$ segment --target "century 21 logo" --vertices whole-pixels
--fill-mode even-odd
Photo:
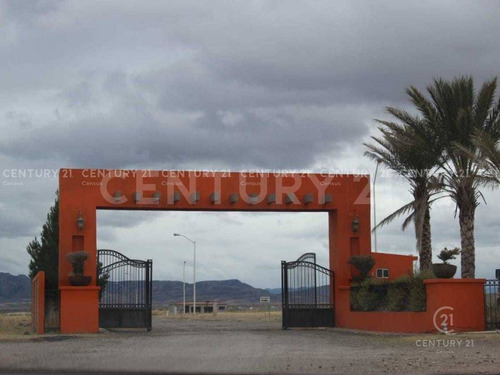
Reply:
[[[448,328],[454,326],[453,314],[454,308],[449,306],[443,306],[435,311],[433,318],[434,327],[440,332],[446,334],[451,334],[454,330]]]

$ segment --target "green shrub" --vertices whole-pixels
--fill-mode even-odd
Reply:
[[[413,276],[413,277],[422,279],[422,281],[428,279],[434,279],[436,278],[432,270],[430,269],[426,269],[428,270],[416,271]]]
[[[426,310],[426,292],[424,279],[435,278],[431,271],[418,272],[413,275],[406,275],[391,281],[369,278],[361,283],[351,287],[351,309],[354,311],[413,311],[417,312]]]
[[[426,290],[424,280],[433,278],[435,277],[431,270],[425,270],[416,273],[413,275],[410,289],[409,302],[409,307],[410,311],[426,311]]]
[[[354,292],[351,292],[351,308],[358,311],[376,311],[381,301],[378,294],[372,290],[372,284],[369,279],[360,284],[360,286],[356,288]]]
[[[425,285],[422,283],[414,282],[410,290],[409,302],[408,306],[410,311],[414,311],[417,312],[422,311],[426,311],[426,292]]]
[[[110,274],[107,272],[102,272],[103,263],[102,262],[98,262],[98,278],[97,285],[101,288],[99,291],[99,301],[101,301],[104,292],[108,283],[109,277],[110,279]]]
[[[353,286],[355,287],[351,287],[350,296],[350,300],[351,310],[356,311],[362,311],[358,296],[359,292],[361,288],[360,286]]]
[[[373,267],[375,265],[375,261],[373,257],[369,256],[351,256],[348,262],[350,264],[360,271],[361,275],[357,276],[354,276],[354,280],[358,282],[363,282],[368,276],[370,271]]]
[[[457,257],[460,253],[461,252],[460,249],[455,247],[454,249],[448,249],[445,247],[440,253],[437,257],[441,260],[442,260],[444,264],[448,264],[447,262],[450,260],[456,259],[456,255]]]
[[[406,282],[394,282],[390,284],[388,289],[386,299],[387,309],[390,311],[404,311],[408,307],[409,291],[409,284]]]
[[[87,259],[88,259],[89,255],[89,253],[84,251],[75,251],[77,252],[72,252],[66,255],[67,260],[71,263],[73,270],[74,275],[83,275],[84,271],[84,264]]]

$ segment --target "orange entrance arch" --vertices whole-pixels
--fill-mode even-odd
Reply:
[[[346,265],[351,254],[369,255],[371,251],[370,228],[370,185],[368,176],[299,173],[174,171],[79,169],[61,169],[59,180],[59,203],[60,215],[59,248],[59,284],[61,295],[61,332],[98,332],[98,286],[78,287],[70,286],[68,277],[71,267],[65,256],[70,252],[83,250],[91,254],[85,265],[85,274],[92,276],[95,285],[97,256],[96,241],[96,213],[97,209],[215,211],[270,211],[293,212],[328,212],[329,228],[329,256],[330,268],[336,272],[336,285],[349,285],[350,270]],[[358,228],[353,223],[359,222]]]

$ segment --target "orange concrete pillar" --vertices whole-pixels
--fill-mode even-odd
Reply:
[[[60,227],[59,234],[59,287],[61,296],[60,301],[60,333],[91,332],[98,332],[99,327],[98,304],[98,290],[96,276],[97,262],[96,239],[96,209],[94,205],[89,203],[85,193],[75,194],[74,187],[65,179],[60,179],[60,187],[59,192],[60,196],[59,223]],[[73,287],[69,285],[69,276],[72,271],[72,267],[66,257],[70,252],[82,250],[88,252],[89,257],[84,266],[84,274],[92,277],[91,285],[87,287]],[[84,220],[83,230],[77,227],[77,218],[81,215]]]
[[[484,289],[485,279],[430,279],[424,281],[427,293],[427,311],[429,315],[429,322],[441,327],[444,321],[446,322],[448,330],[459,331],[481,331],[485,329],[485,320]]]
[[[370,199],[370,189],[369,178],[365,176],[350,176],[350,182],[344,185],[340,202],[337,209],[329,212],[329,233],[330,267],[335,273],[335,306],[336,322],[341,322],[345,320],[345,315],[350,312],[349,300],[345,298],[346,294],[344,290],[346,286],[350,285],[351,273],[351,269],[348,263],[352,251],[354,250],[357,255],[371,255],[371,222]],[[359,222],[359,228],[354,232],[352,224],[356,217]]]
[[[60,300],[61,304],[60,321],[60,329],[61,333],[95,333],[99,331],[98,302],[98,298],[100,287],[94,286],[81,287],[69,286],[62,286],[60,289]]]

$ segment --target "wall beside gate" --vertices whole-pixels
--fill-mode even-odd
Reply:
[[[438,331],[437,327],[442,328],[442,324],[446,319],[448,331],[480,331],[485,329],[484,279],[432,279],[425,280],[427,299],[427,309],[423,312],[404,312],[372,311],[368,312],[350,311],[350,286],[340,286],[337,291],[336,320],[336,326],[346,328],[382,332],[419,333],[434,332]]]
[[[45,272],[40,270],[36,275],[31,281],[31,311],[32,329],[34,333],[40,334],[44,334],[45,307]]]

